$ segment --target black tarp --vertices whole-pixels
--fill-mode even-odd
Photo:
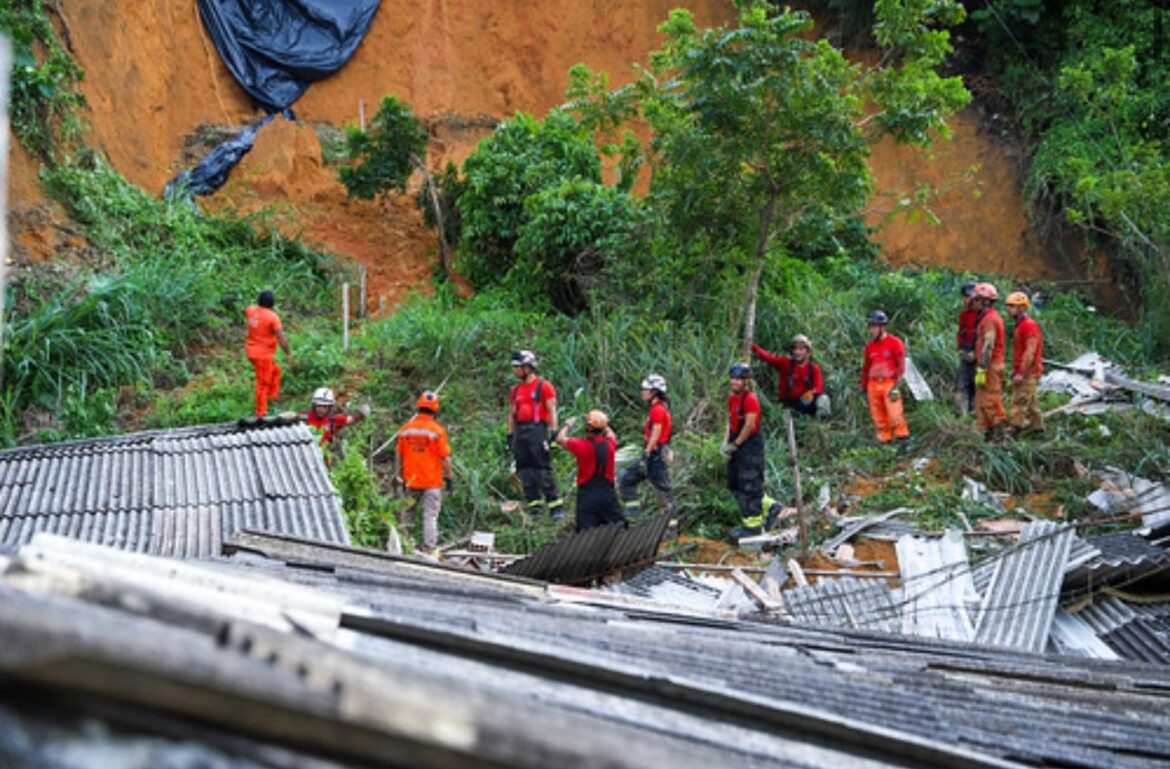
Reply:
[[[349,60],[366,34],[381,0],[197,0],[199,12],[221,58],[236,79],[258,104],[271,113],[286,109],[301,95],[310,83],[332,74]]]

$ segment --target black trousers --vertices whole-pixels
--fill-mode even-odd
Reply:
[[[542,422],[526,422],[516,424],[513,436],[513,451],[517,472],[522,483],[525,499],[531,502],[543,498],[549,501],[559,500],[560,496],[552,470],[547,441],[548,437],[546,424]]]
[[[618,482],[621,498],[625,502],[633,502],[637,497],[637,485],[648,479],[652,486],[669,498],[672,489],[669,474],[669,469],[660,446],[648,456],[645,463],[639,462],[626,466],[619,475]]]
[[[751,518],[761,516],[764,481],[764,447],[762,437],[757,433],[744,442],[732,456],[728,464],[728,488],[733,493],[743,518]]]
[[[576,531],[581,531],[598,526],[615,523],[628,526],[627,520],[623,514],[613,484],[603,479],[593,479],[578,487],[576,506]]]
[[[965,405],[966,413],[974,413],[975,389],[975,377],[977,365],[975,361],[967,361],[960,359],[956,380],[956,391],[961,399],[960,403]]]

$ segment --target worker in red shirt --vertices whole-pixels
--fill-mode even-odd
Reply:
[[[563,501],[559,493],[552,470],[548,439],[558,431],[556,392],[552,384],[536,375],[537,359],[533,352],[526,350],[513,351],[510,358],[513,374],[520,382],[510,390],[507,420],[507,441],[514,458],[529,510],[533,511],[546,506],[555,521],[563,519]]]
[[[778,377],[778,399],[782,404],[798,413],[826,417],[829,413],[829,398],[825,395],[821,367],[811,359],[812,348],[810,339],[805,334],[796,334],[791,341],[791,356],[776,355],[765,350],[757,344],[752,343],[752,349],[763,361],[776,370]]]
[[[421,499],[423,511],[423,555],[433,555],[438,540],[438,519],[441,509],[443,490],[450,492],[453,488],[451,454],[446,429],[435,419],[441,403],[437,392],[425,391],[417,399],[417,414],[398,430],[395,467],[396,482],[402,485],[413,502],[400,513],[400,523],[405,528],[410,526],[414,508]]]
[[[762,526],[762,504],[764,481],[764,452],[763,437],[760,433],[761,421],[761,410],[759,401],[751,387],[752,372],[748,364],[740,362],[732,365],[729,370],[730,392],[728,400],[729,422],[721,452],[728,463],[728,487],[735,497],[745,527]]]
[[[903,409],[903,402],[898,389],[905,372],[905,348],[901,339],[887,332],[888,316],[883,311],[875,310],[869,314],[867,322],[870,339],[864,350],[861,378],[861,387],[866,396],[879,443],[888,444],[894,439],[908,439],[909,432]]]
[[[1026,429],[1044,431],[1043,417],[1039,409],[1037,394],[1039,380],[1042,375],[1043,336],[1040,326],[1028,313],[1031,303],[1027,295],[1017,291],[1009,295],[1005,301],[1008,312],[1016,323],[1013,337],[1012,378],[1010,424],[1010,430],[1014,435]]]
[[[245,310],[247,334],[245,346],[246,355],[253,366],[255,374],[255,415],[260,418],[267,414],[268,401],[279,397],[282,370],[276,361],[277,344],[284,350],[286,365],[293,366],[293,357],[279,317],[274,311],[274,295],[272,291],[264,291],[259,294],[257,304],[249,306]]]
[[[637,488],[640,483],[647,479],[656,490],[666,510],[673,511],[672,489],[669,474],[669,466],[672,458],[670,444],[672,429],[672,417],[668,407],[667,384],[662,375],[650,374],[641,383],[643,402],[650,404],[644,426],[642,455],[639,461],[624,468],[619,477],[619,488],[626,518],[637,519],[640,509]]]
[[[358,407],[354,415],[339,414],[335,409],[336,399],[334,391],[328,387],[320,387],[313,392],[311,410],[300,415],[312,431],[320,437],[319,443],[327,465],[331,464],[332,456],[336,447],[336,440],[338,432],[349,425],[358,423],[368,416],[370,412],[369,406],[364,404]]]
[[[595,409],[585,416],[586,438],[569,438],[568,434],[577,421],[576,416],[568,419],[556,435],[556,442],[573,454],[577,462],[576,532],[599,526],[610,524],[619,524],[625,527],[628,523],[622,512],[614,486],[615,470],[616,436],[609,427],[607,415]]]
[[[981,311],[975,292],[976,283],[968,281],[961,287],[962,308],[959,314],[957,341],[959,364],[956,382],[955,398],[957,411],[960,416],[972,413],[974,409],[975,389],[974,379],[976,368],[976,330]]]
[[[998,292],[994,285],[984,282],[977,285],[975,289],[982,315],[977,326],[977,367],[975,376],[976,394],[975,402],[978,427],[984,431],[985,440],[994,441],[1000,436],[1006,416],[1002,398],[1002,392],[1005,369],[1005,333],[1003,320],[994,306],[998,299]]]

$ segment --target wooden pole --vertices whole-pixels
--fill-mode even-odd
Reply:
[[[365,118],[365,113],[364,100],[359,100],[358,106],[359,114],[359,124],[360,130],[364,132],[366,127]]]
[[[349,319],[350,315],[349,298],[349,282],[342,282],[342,310],[343,332],[343,350],[348,350],[349,338]]]
[[[793,475],[796,507],[797,506],[800,543],[802,553],[808,553],[808,530],[807,511],[803,502],[802,487],[795,436],[795,431],[792,410],[786,407],[784,410],[791,467]]]
[[[8,38],[0,33],[0,387],[3,387],[4,332],[6,317],[6,277],[9,242],[7,226],[8,215],[7,184],[10,136],[9,132],[8,109],[11,57],[11,48]]]
[[[365,264],[359,265],[359,279],[360,291],[359,289],[360,303],[358,317],[364,320],[367,313],[366,309],[367,301],[367,269]]]

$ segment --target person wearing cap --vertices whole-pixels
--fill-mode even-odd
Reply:
[[[528,508],[531,512],[545,506],[555,520],[563,519],[563,501],[558,490],[552,468],[548,439],[558,431],[556,392],[552,384],[536,375],[537,359],[535,354],[527,349],[511,352],[510,361],[513,373],[518,382],[510,391],[507,419],[507,439],[523,489]]]
[[[730,391],[728,400],[729,422],[721,452],[728,463],[728,486],[735,498],[744,521],[761,520],[764,482],[764,452],[763,437],[760,433],[761,421],[761,410],[759,401],[751,386],[752,372],[748,363],[739,362],[732,365],[729,370]]]
[[[650,374],[641,383],[641,398],[650,407],[644,425],[642,455],[639,461],[624,468],[619,476],[619,488],[625,514],[629,518],[636,518],[640,511],[637,488],[640,483],[647,479],[657,491],[666,510],[673,511],[672,491],[669,474],[671,455],[670,442],[672,430],[672,418],[668,407],[667,384],[662,375]]]
[[[861,386],[867,400],[879,444],[889,444],[893,439],[903,440],[909,438],[909,429],[904,416],[903,403],[898,389],[905,372],[905,348],[901,339],[887,332],[888,316],[882,310],[874,310],[868,315],[867,323],[870,340],[864,348],[861,376]]]
[[[576,531],[580,532],[595,527],[610,524],[629,525],[622,512],[614,486],[615,474],[616,434],[609,428],[607,415],[599,410],[591,410],[585,417],[586,438],[569,438],[568,434],[578,420],[575,416],[567,420],[556,435],[555,441],[574,455],[577,463]]]
[[[778,373],[778,401],[800,414],[828,416],[829,406],[828,396],[824,394],[824,387],[821,367],[811,359],[812,348],[810,339],[804,334],[796,334],[791,341],[791,356],[772,354],[755,343],[751,344],[753,352]]]
[[[423,520],[423,553],[432,555],[437,545],[438,533],[438,519],[441,508],[444,487],[449,493],[453,488],[451,454],[446,429],[435,419],[440,407],[440,399],[437,393],[425,390],[418,399],[416,415],[402,426],[397,433],[395,463],[396,484],[400,484],[413,501],[400,514],[399,521],[404,528],[409,528],[414,510],[421,499]]]
[[[336,399],[334,391],[328,387],[320,387],[315,390],[312,396],[312,404],[309,411],[300,413],[300,416],[314,433],[320,436],[319,444],[325,457],[326,465],[330,464],[338,432],[346,426],[360,422],[370,414],[369,406],[365,405],[359,406],[354,415],[336,413]]]
[[[994,307],[999,297],[996,287],[990,283],[984,282],[977,284],[975,291],[981,314],[977,327],[977,366],[975,376],[976,395],[975,402],[978,427],[984,432],[985,440],[992,441],[999,437],[1006,419],[1002,398],[1002,391],[1005,369],[1005,333],[1003,319]]]
[[[1010,403],[1011,407],[1009,418],[1010,429],[1014,434],[1026,429],[1044,431],[1043,417],[1039,409],[1037,394],[1039,380],[1042,375],[1043,337],[1040,325],[1027,313],[1032,303],[1025,293],[1017,291],[1009,295],[1005,301],[1008,312],[1015,322],[1012,351],[1012,382]]]
[[[281,319],[274,310],[275,301],[273,292],[265,290],[259,294],[257,304],[248,306],[245,310],[246,328],[245,355],[253,367],[255,377],[254,400],[256,417],[262,417],[267,414],[268,402],[279,398],[282,371],[276,360],[276,351],[278,344],[284,353],[286,365],[293,366],[293,358],[289,344],[283,330]]]
[[[956,380],[955,398],[957,410],[961,416],[974,412],[975,390],[974,378],[976,369],[976,329],[982,312],[975,294],[976,282],[968,281],[961,287],[962,308],[959,312],[957,342],[959,365]]]

